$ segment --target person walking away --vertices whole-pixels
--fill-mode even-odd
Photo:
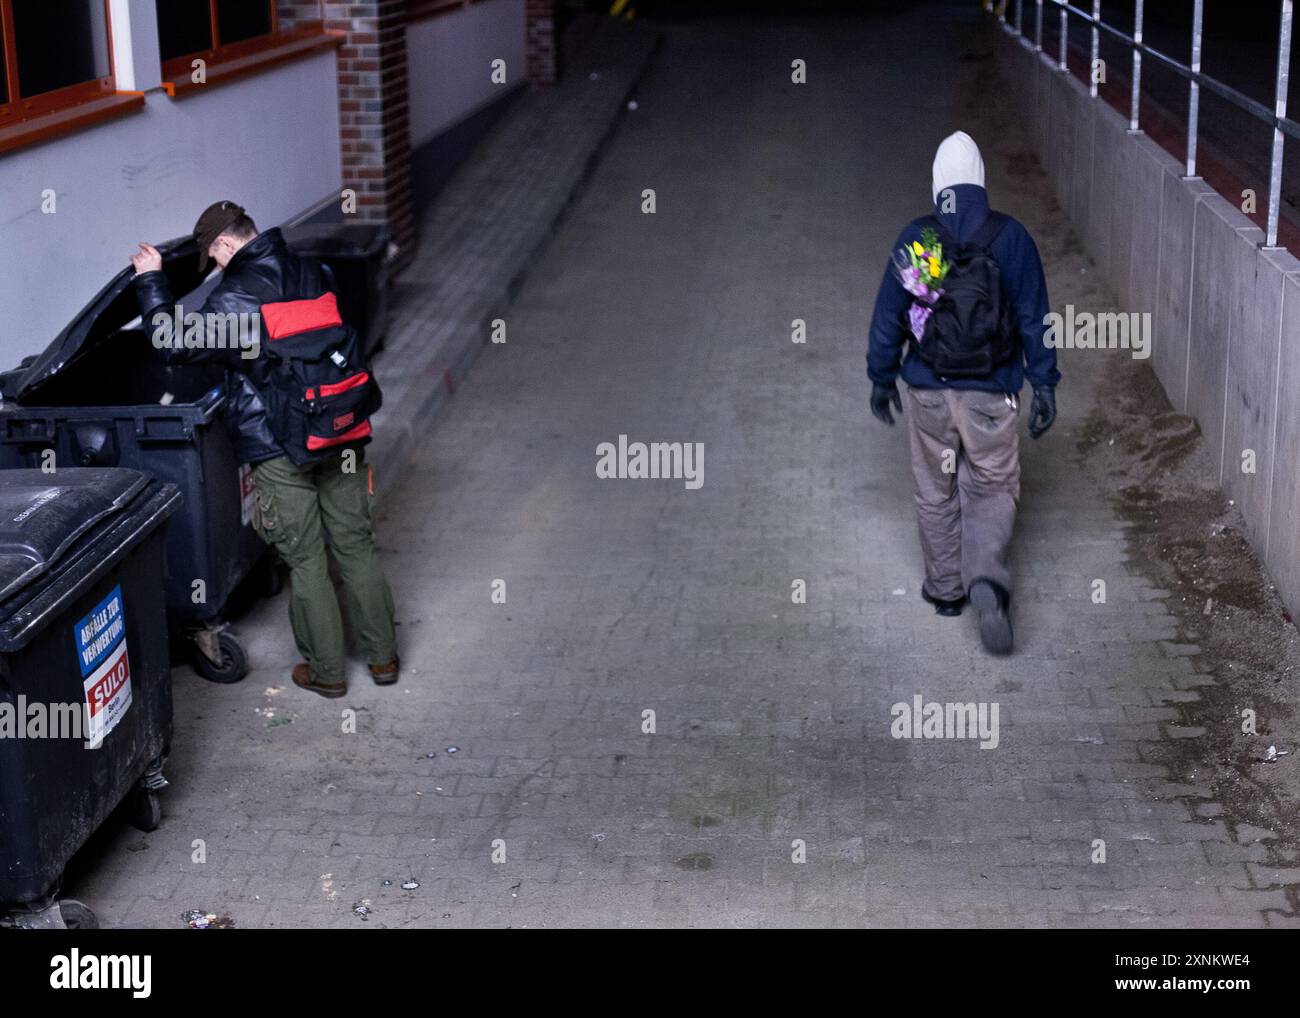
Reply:
[[[942,616],[958,616],[967,598],[978,613],[981,642],[990,653],[1007,654],[1013,646],[1010,606],[1013,582],[1007,560],[1021,488],[1018,437],[1019,395],[1027,374],[1033,393],[1027,431],[1036,440],[1050,428],[1056,417],[1055,388],[1060,379],[1054,350],[1043,341],[1049,307],[1042,261],[1028,230],[1011,216],[989,209],[982,155],[971,136],[957,131],[939,145],[932,168],[933,214],[914,220],[901,232],[879,290],[870,329],[867,359],[873,416],[892,427],[894,410],[903,412],[898,377],[907,384],[910,456],[925,574],[921,595]]]

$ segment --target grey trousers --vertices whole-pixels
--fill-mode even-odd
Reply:
[[[932,599],[957,600],[967,595],[972,582],[984,578],[1012,591],[1007,558],[1020,492],[1018,448],[1018,398],[1001,393],[975,390],[910,388],[908,415],[912,472],[926,575],[923,589]]]

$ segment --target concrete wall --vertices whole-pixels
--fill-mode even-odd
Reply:
[[[1005,96],[1017,105],[1032,144],[1050,176],[1057,197],[1124,310],[1153,313],[1153,367],[1174,407],[1197,418],[1218,472],[1218,481],[1242,510],[1251,540],[1292,611],[1300,613],[1300,262],[1289,252],[1262,250],[1263,234],[1240,210],[1197,179],[1184,179],[1183,166],[1147,137],[1129,134],[1127,120],[1100,100],[1091,100],[1085,86],[1010,32],[997,31],[997,57],[1010,87]],[[1254,454],[1255,473],[1242,471],[1246,451]]]
[[[410,94],[410,122],[412,146],[419,147],[526,81],[526,24],[524,0],[489,0],[411,23],[407,29],[407,51]],[[491,63],[498,58],[506,62],[506,84],[491,82]]]
[[[113,0],[113,31],[119,88],[147,91],[144,110],[0,156],[0,221],[4,226],[4,244],[0,246],[0,369],[12,367],[25,355],[38,353],[127,261],[139,240],[162,241],[190,232],[199,213],[212,201],[228,197],[243,203],[261,226],[275,225],[295,217],[341,189],[336,56],[332,48],[251,76],[172,99],[157,88],[160,76],[152,0]],[[49,188],[56,193],[55,213],[42,213],[42,195]]]

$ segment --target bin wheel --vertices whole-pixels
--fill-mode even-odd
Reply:
[[[221,631],[217,637],[218,648],[222,660],[219,666],[212,661],[200,650],[196,651],[194,659],[194,668],[201,677],[209,681],[225,684],[237,682],[247,674],[248,664],[246,653],[238,641],[227,631]]]
[[[138,789],[129,796],[125,804],[126,818],[131,825],[143,832],[152,832],[160,826],[162,814],[160,798],[154,791]]]
[[[78,930],[99,930],[99,922],[97,917],[91,909],[83,903],[74,899],[61,899],[58,903],[59,911],[65,926],[69,929]]]

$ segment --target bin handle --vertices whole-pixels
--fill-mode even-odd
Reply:
[[[193,441],[193,429],[188,422],[182,423],[180,433],[162,435],[149,433],[148,425],[151,420],[159,420],[174,423],[174,418],[154,418],[143,416],[136,419],[134,428],[136,439],[142,443],[155,443],[160,444]]]

